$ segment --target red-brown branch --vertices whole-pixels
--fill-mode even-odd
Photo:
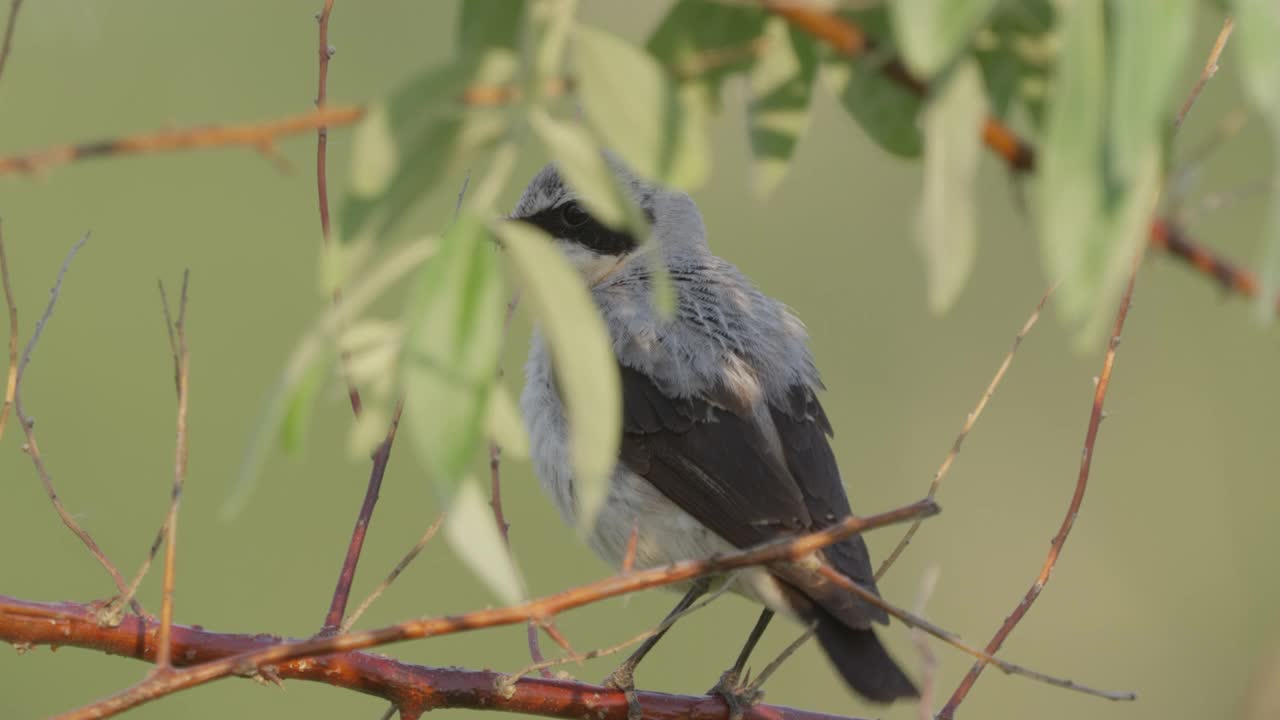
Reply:
[[[613,597],[655,587],[669,585],[701,576],[786,560],[798,560],[834,542],[862,532],[938,512],[938,505],[926,499],[900,508],[864,518],[851,517],[826,529],[746,550],[702,560],[687,561],[611,577],[516,606],[475,611],[463,615],[417,619],[367,631],[295,641],[281,642],[153,677],[116,695],[57,717],[61,720],[85,720],[108,717],[166,695],[232,675],[277,674],[284,663],[368,648],[406,640],[452,634],[528,622]],[[4,632],[5,623],[0,622],[0,638],[10,639]],[[144,644],[148,635],[133,638],[135,643]],[[410,708],[411,714],[432,707]],[[619,702],[625,705],[621,691],[616,693]],[[141,655],[145,647],[139,647],[136,652]]]
[[[281,679],[313,681],[387,699],[409,713],[437,708],[460,708],[521,713],[550,717],[625,720],[628,705],[621,691],[575,682],[523,677],[505,686],[506,677],[494,671],[417,666],[372,653],[354,652],[275,664],[272,670]],[[154,660],[156,624],[130,616],[117,627],[100,627],[95,621],[97,606],[74,603],[38,603],[0,596],[0,638],[24,648],[42,645],[79,647],[146,661]],[[279,642],[261,634],[232,634],[174,625],[172,638],[175,664],[187,666],[263,651]],[[636,694],[651,720],[725,720],[728,710],[719,696],[685,696],[643,691]],[[851,720],[839,716],[773,705],[758,705],[748,710],[743,720]]]
[[[848,58],[862,57],[874,49],[874,43],[856,23],[828,11],[780,0],[767,0],[765,4],[768,9]],[[1182,233],[1177,233],[1178,243],[1164,242],[1170,236],[1173,223],[1156,217],[1149,228],[1149,245],[1182,260],[1195,269],[1216,279],[1226,287],[1245,296],[1257,294],[1258,281],[1253,273],[1237,267]],[[1010,127],[994,116],[988,116],[983,125],[983,140],[988,149],[1004,160],[1007,167],[1017,175],[1033,172],[1037,164],[1035,148],[1023,139]],[[910,74],[900,62],[893,60],[880,65],[881,72],[905,89],[922,96],[928,93],[928,86]]]
[[[334,592],[321,634],[335,633],[342,625],[356,570],[374,508],[377,502],[403,409],[403,400],[397,402],[386,437],[373,453],[373,463],[366,491]]]
[[[1141,257],[1141,253],[1134,258],[1133,265],[1116,317],[1093,398],[1081,462],[1074,491],[1060,528],[1052,540],[1049,552],[1036,579],[1010,615],[1006,619],[986,647],[986,653],[992,654],[998,651],[1003,643],[1026,614],[1045,587],[1077,518],[1087,487],[1099,429],[1105,415],[1103,408],[1112,375],[1117,350],[1131,303]],[[974,664],[954,692],[937,717],[941,720],[950,720],[985,668],[986,663],[979,661]]]

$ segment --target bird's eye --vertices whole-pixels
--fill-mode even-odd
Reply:
[[[587,223],[590,218],[589,215],[576,204],[571,202],[564,205],[561,209],[561,218],[565,225],[569,227],[580,227]]]

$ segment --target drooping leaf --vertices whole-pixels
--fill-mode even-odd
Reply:
[[[1078,321],[1091,309],[1097,287],[1091,278],[1098,278],[1103,258],[1097,257],[1104,215],[1102,146],[1106,138],[1106,40],[1102,0],[1081,0],[1072,4],[1064,17],[1060,53],[1051,93],[1053,105],[1049,108],[1040,156],[1039,227],[1043,259],[1051,279],[1060,282],[1058,306],[1067,319]]]
[[[502,449],[508,455],[520,458],[527,458],[530,450],[528,436],[515,403],[506,387],[499,382],[491,393],[488,420],[488,430],[491,437]]]
[[[997,4],[998,0],[890,0],[889,7],[899,47],[908,68],[922,79],[931,78],[949,63],[971,42],[971,38]]]
[[[367,237],[380,237],[395,227],[409,209],[446,178],[458,177],[477,156],[494,145],[506,131],[507,117],[502,108],[465,103],[465,88],[476,83],[491,86],[508,84],[517,69],[514,54],[503,51],[470,56],[451,65],[425,71],[399,88],[386,101],[373,105],[355,130],[352,157],[352,185],[340,208],[340,237],[347,243]]]
[[[1270,0],[1234,0],[1235,27],[1234,34],[1235,57],[1240,63],[1240,73],[1247,93],[1270,127],[1274,167],[1280,167],[1280,6]],[[1275,317],[1275,299],[1280,291],[1280,183],[1273,182],[1261,261],[1261,290],[1258,294],[1256,306],[1259,316],[1269,321]]]
[[[586,128],[576,123],[554,119],[539,107],[530,112],[530,124],[546,146],[561,172],[586,206],[597,219],[609,226],[618,227],[626,221],[626,212],[615,186],[614,175],[607,165],[601,151]]]
[[[768,52],[767,43],[761,48],[762,35],[766,14],[759,8],[742,5],[733,5],[713,0],[679,0],[672,7],[647,42],[646,48],[678,83],[696,88],[707,107],[718,108],[721,88],[725,79],[732,74],[748,69],[761,51]]]
[[[469,476],[461,482],[447,512],[444,527],[446,540],[458,556],[505,605],[513,605],[522,601],[526,594],[523,579],[497,527],[495,518],[474,477]]]
[[[318,362],[305,369],[297,384],[293,387],[286,401],[280,432],[281,446],[285,453],[297,457],[301,455],[306,434],[317,397],[330,368],[329,363]]]
[[[591,528],[608,492],[611,473],[617,461],[621,432],[620,381],[607,330],[579,274],[573,270],[543,231],[523,223],[504,223],[496,229],[521,278],[528,300],[551,351],[558,385],[565,404],[570,436],[570,459],[574,468],[576,508],[580,531]]]
[[[749,134],[754,161],[755,189],[760,196],[768,196],[784,177],[795,147],[809,126],[809,107],[818,65],[817,50],[808,36],[790,29],[782,18],[772,18],[765,27],[763,54],[750,70],[748,112]]]
[[[980,71],[975,61],[967,60],[954,67],[937,96],[933,98],[923,113],[925,144],[924,167],[924,187],[918,219],[919,242],[926,261],[929,306],[937,313],[949,308],[963,287],[971,271],[976,251],[976,177],[981,151],[981,128],[987,113],[986,100]]]
[[[405,395],[404,422],[423,463],[430,471],[441,496],[450,497],[476,457],[483,440],[490,393],[498,365],[504,304],[495,247],[484,224],[464,213],[444,236],[439,254],[423,268],[405,313],[406,334],[401,368]]]
[[[1036,127],[1041,124],[1048,75],[1058,48],[1058,37],[1054,6],[1051,0],[1021,0],[1015,3],[999,3],[985,28],[978,32],[974,41],[974,54],[981,64],[992,110],[998,117],[1009,118],[1013,108],[1020,106],[1026,109]]]
[[[573,73],[577,80],[578,93],[587,117],[610,149],[616,151],[636,173],[644,177],[677,187],[692,188],[703,183],[710,169],[703,114],[691,95],[681,93],[653,58],[615,35],[593,28],[578,25],[572,35]]]
[[[525,15],[525,0],[463,0],[459,17],[458,50],[460,55],[467,56],[497,48],[504,48],[514,53],[519,48],[519,34]]]

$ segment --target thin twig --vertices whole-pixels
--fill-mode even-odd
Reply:
[[[1194,105],[1206,84],[1212,79],[1219,69],[1219,61],[1234,28],[1234,18],[1229,16],[1225,20],[1198,79],[1176,116],[1174,123],[1175,132],[1180,127]]]
[[[117,567],[105,554],[88,531],[83,528],[65,508],[54,487],[52,479],[39,450],[34,431],[34,420],[27,415],[24,408],[22,392],[22,382],[34,350],[47,324],[51,318],[66,274],[73,259],[89,238],[87,234],[72,246],[58,272],[45,309],[34,327],[32,335],[23,350],[16,375],[13,406],[19,423],[25,435],[24,450],[31,459],[47,495],[64,525],[79,538],[89,551],[111,576],[119,592],[124,594],[127,589],[124,579]],[[141,606],[134,598],[130,604],[135,613],[142,614]]]
[[[163,524],[166,534],[164,572],[162,586],[161,622],[157,637],[156,672],[163,673],[172,668],[171,639],[176,568],[176,543],[178,516],[187,470],[189,445],[187,420],[189,401],[189,351],[186,340],[186,316],[188,300],[189,271],[184,271],[177,322],[172,327],[175,353],[175,374],[177,378],[177,408],[174,477],[169,509]],[[166,297],[164,304],[166,318],[171,317]]]
[[[106,718],[155,699],[189,688],[233,675],[253,675],[265,667],[276,667],[288,661],[364,649],[412,639],[453,634],[487,628],[527,623],[530,619],[547,618],[568,610],[648,588],[669,585],[694,578],[778,561],[799,560],[833,543],[862,532],[939,511],[934,502],[923,500],[900,508],[869,517],[851,517],[813,533],[787,538],[743,551],[728,553],[707,559],[686,561],[619,576],[614,576],[511,607],[480,610],[456,616],[422,618],[371,630],[280,643],[149,678],[112,696],[57,717],[61,720],[83,720]],[[838,573],[851,586],[862,588]]]
[[[3,405],[0,409],[0,439],[3,435],[15,396],[17,384],[18,350],[18,313],[13,294],[6,251],[4,246],[2,227],[0,227],[0,277],[2,281],[9,322],[8,357],[8,370]]]
[[[1032,313],[1020,329],[997,371],[978,401],[973,411],[969,413],[949,452],[937,471],[930,485],[927,495],[928,499],[934,499],[942,481],[948,473],[960,451],[963,443],[981,415],[1009,368],[1014,356],[1025,338],[1037,322],[1047,301],[1056,287],[1051,286],[1040,299]],[[921,524],[919,520],[911,524],[900,541],[882,563],[874,576],[877,581],[881,579],[910,543]]]
[[[373,511],[376,505],[403,409],[403,398],[397,402],[386,436],[373,455],[371,472],[365,495],[352,534],[321,635],[332,634],[341,627],[358,563]]]
[[[986,654],[996,653],[1029,610],[1047,583],[1078,515],[1087,487],[1099,428],[1104,417],[1103,406],[1110,383],[1117,350],[1131,303],[1138,269],[1142,258],[1142,253],[1138,251],[1133,260],[1133,266],[1121,301],[1094,394],[1081,462],[1073,494],[1060,528],[1052,540],[1049,552],[1036,579],[1010,615],[1006,619],[986,647]],[[944,720],[950,720],[981,674],[986,663],[981,660],[973,665],[943,708],[938,717]]]
[[[365,598],[341,625],[340,632],[346,633],[379,597],[387,590],[407,567],[411,564],[439,530],[445,516],[441,514],[426,530],[415,544],[396,565],[383,581]]]
[[[920,697],[918,701],[918,715],[921,720],[933,720],[933,709],[935,700],[937,681],[937,658],[924,632],[918,629],[911,629],[911,639],[921,657],[920,690]],[[927,569],[921,579],[921,584],[914,610],[919,616],[924,614],[926,604],[936,588],[939,574],[937,566]]]
[[[0,45],[0,76],[2,76],[12,49],[12,44],[19,12],[24,0],[11,0],[10,9],[2,45]]]

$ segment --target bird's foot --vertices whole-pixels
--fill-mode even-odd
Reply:
[[[625,663],[613,671],[601,684],[607,687],[623,691],[628,705],[628,720],[642,720],[643,714],[635,691],[634,674],[635,667],[629,663]]]
[[[707,695],[716,695],[725,700],[729,710],[729,720],[742,720],[746,712],[763,698],[764,693],[759,682],[749,682],[749,678],[742,678],[737,670],[731,669],[722,674],[718,682],[708,691]]]

